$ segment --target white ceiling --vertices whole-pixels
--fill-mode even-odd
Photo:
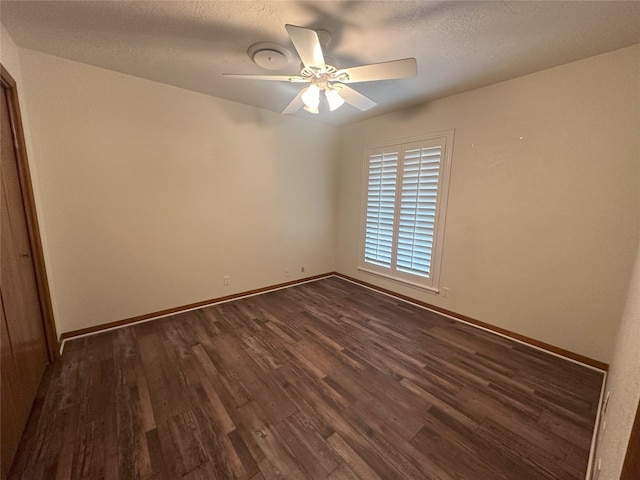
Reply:
[[[418,64],[418,76],[408,79],[352,84],[354,88],[377,102],[378,106],[364,113],[346,105],[334,112],[315,115],[302,111],[295,115],[335,125],[346,124],[393,110],[523,75],[640,42],[640,1],[474,1],[153,1],[1,1],[0,5],[0,20],[17,45],[74,60],[277,112],[281,112],[304,85],[223,78],[221,73],[299,74],[299,61],[297,55],[281,72],[269,72],[255,65],[246,54],[248,46],[260,41],[276,42],[295,52],[283,26],[288,23],[310,28],[330,30],[333,38],[325,53],[337,59],[341,68],[415,56]]]

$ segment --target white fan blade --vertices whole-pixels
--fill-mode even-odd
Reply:
[[[291,75],[263,75],[241,74],[227,74],[225,73],[221,75],[225,76],[223,77],[233,78],[255,80],[283,81],[298,83],[309,81],[299,76]]]
[[[282,114],[289,114],[297,112],[300,108],[302,108],[304,104],[302,100],[302,95],[305,90],[306,89],[301,89],[301,90],[297,95],[290,103],[282,112]]]
[[[374,64],[359,66],[338,71],[338,75],[345,73],[348,77],[347,79],[340,78],[340,82],[349,83],[404,78],[417,75],[417,64],[415,58],[408,58],[404,59]]]
[[[377,103],[348,86],[340,84],[333,84],[339,87],[339,93],[344,99],[348,103],[362,111],[365,111],[377,105]]]
[[[293,25],[287,24],[285,27],[290,37],[293,44],[305,66],[310,69],[316,68],[324,71],[326,69],[324,57],[317,33],[313,30]]]

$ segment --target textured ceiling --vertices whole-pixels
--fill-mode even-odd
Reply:
[[[332,40],[324,53],[336,58],[341,68],[414,56],[418,64],[418,76],[409,79],[353,84],[355,88],[379,104],[365,113],[347,105],[334,112],[314,115],[300,110],[297,116],[336,125],[345,124],[393,110],[523,75],[640,42],[640,1],[554,1],[550,2],[504,1],[233,1],[0,1],[0,20],[17,45],[54,55],[278,112],[283,110],[303,85],[222,78],[221,73],[299,74],[299,59],[295,56],[281,72],[269,72],[255,65],[246,54],[248,46],[260,41],[276,42],[295,52],[283,26],[288,23],[332,32]]]

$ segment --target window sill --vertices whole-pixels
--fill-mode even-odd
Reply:
[[[399,278],[383,273],[369,269],[359,266],[358,265],[357,269],[364,272],[387,279],[405,285],[419,289],[427,292],[434,295],[439,294],[439,288],[435,288],[423,285],[403,279]]]

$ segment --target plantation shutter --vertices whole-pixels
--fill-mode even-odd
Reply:
[[[400,200],[400,208],[398,228],[396,263],[396,270],[427,278],[430,276],[434,238],[438,189],[442,151],[441,146],[427,147],[420,147],[407,146],[403,151],[402,161],[403,165]]]
[[[365,151],[362,200],[361,249],[357,269],[438,293],[441,267],[453,139],[454,130],[449,130],[378,144]]]
[[[385,267],[391,267],[392,263],[393,235],[395,219],[395,204],[398,162],[399,152],[385,152],[371,153],[369,157],[368,186],[368,192],[366,206],[365,246],[364,258],[366,262]]]

